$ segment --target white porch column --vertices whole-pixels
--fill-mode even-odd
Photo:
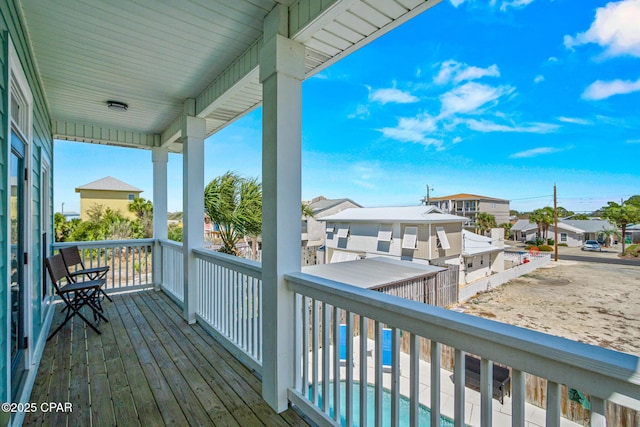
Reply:
[[[184,286],[183,317],[190,323],[194,323],[198,299],[197,262],[193,252],[193,248],[202,248],[204,243],[204,141],[206,129],[205,120],[194,116],[195,112],[195,99],[190,99],[185,102],[185,109],[182,133],[183,153],[183,243],[184,265]]]
[[[153,236],[156,240],[153,251],[153,280],[155,289],[159,289],[162,283],[162,251],[158,239],[167,239],[168,232],[167,227],[167,172],[168,152],[166,148],[157,147],[152,149],[153,175]]]
[[[304,77],[304,46],[287,38],[287,8],[279,4],[267,17],[264,24],[264,43],[260,55],[260,80],[263,86],[263,135],[262,164],[263,202],[263,237],[262,266],[263,288],[263,362],[262,397],[277,413],[286,410],[288,405],[287,388],[293,385],[293,369],[294,304],[292,293],[286,289],[284,274],[301,270],[301,82]]]

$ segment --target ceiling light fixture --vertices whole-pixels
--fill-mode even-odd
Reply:
[[[125,111],[128,109],[128,105],[125,103],[117,101],[110,100],[106,102],[109,109],[121,111]]]

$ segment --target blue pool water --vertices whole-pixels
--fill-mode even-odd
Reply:
[[[375,387],[372,385],[368,385],[367,392],[367,424],[373,424],[375,417],[374,405],[375,399]],[[384,388],[382,400],[383,406],[382,410],[383,426],[390,426],[391,402],[391,393]],[[401,426],[408,426],[410,414],[410,400],[404,396],[400,396],[400,408],[399,417]],[[353,415],[353,423],[354,427],[360,427],[359,411],[360,393],[360,388],[358,383],[354,383],[353,388],[353,400],[354,404]],[[344,381],[340,382],[340,408],[341,424],[346,426],[346,386]],[[423,405],[419,405],[419,427],[430,427],[430,409]],[[441,421],[440,425],[444,427],[454,427],[454,421],[441,415]],[[329,390],[330,408],[330,415],[332,418],[334,413],[333,406],[333,384],[330,384]],[[323,389],[322,383],[318,386],[319,398],[319,407],[322,407]],[[310,385],[309,390],[309,397],[311,397],[312,389]]]

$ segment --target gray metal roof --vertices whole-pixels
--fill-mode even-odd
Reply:
[[[135,192],[139,193],[143,191],[142,190],[110,176],[103,178],[89,183],[75,188],[76,192],[79,192],[79,190],[101,190],[112,191]]]
[[[447,269],[441,267],[379,257],[374,257],[361,260],[341,262],[330,264],[325,264],[303,267],[302,272],[327,279],[344,283],[362,288],[372,289],[402,281],[425,276],[430,276]]]
[[[310,209],[311,208],[315,214],[321,213],[323,211],[331,208],[346,202],[351,203],[358,207],[362,207],[362,206],[348,198],[332,199],[328,199],[321,196],[309,202]]]
[[[403,207],[354,208],[348,209],[321,219],[323,221],[350,222],[407,223],[436,223],[459,222],[465,222],[469,220],[464,217],[442,213],[442,211],[434,206],[407,206]]]
[[[616,227],[608,221],[599,219],[587,220],[570,220],[565,219],[560,221],[561,222],[572,226],[589,233],[595,233],[610,229],[615,229]]]

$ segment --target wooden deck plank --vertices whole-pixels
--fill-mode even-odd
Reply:
[[[145,426],[161,426],[165,425],[141,366],[132,345],[123,322],[115,305],[120,299],[111,304],[106,304],[106,311],[110,321],[111,329],[103,331],[103,335],[107,335],[109,340],[114,340],[116,350],[112,348],[105,353],[106,363],[110,378],[110,385],[116,389],[112,391],[114,398],[114,411],[118,425],[136,425],[136,421],[140,425],[143,419]],[[122,400],[115,400],[117,396],[121,396]],[[138,415],[134,418],[130,418],[134,414]],[[130,401],[127,392],[130,392]],[[128,406],[131,401],[133,406]]]
[[[153,355],[159,368],[165,377],[166,381],[177,400],[181,402],[180,408],[184,413],[188,420],[190,425],[209,425],[212,421],[200,402],[197,396],[191,389],[189,384],[182,375],[175,362],[169,355],[160,340],[136,305],[132,297],[124,300],[129,311],[136,323],[145,340],[150,351]]]
[[[201,364],[194,365],[181,348],[181,342],[174,339],[168,331],[176,326],[172,324],[165,326],[154,314],[140,296],[132,296],[132,300],[147,320],[149,325],[160,341],[191,389],[215,425],[228,426],[249,425],[236,422],[229,411],[203,376],[205,367]]]
[[[161,308],[158,312],[167,314],[181,331],[201,353],[213,350],[219,360],[215,365],[231,389],[235,391],[246,406],[251,408],[252,412],[266,425],[273,426],[289,426],[287,422],[270,408],[263,399],[259,391],[260,381],[254,374],[217,343],[213,337],[200,327],[194,328],[182,321],[175,305],[169,302],[166,298],[159,296],[156,300]],[[255,385],[259,386],[257,391]],[[294,412],[290,408],[288,411]]]
[[[116,304],[117,308],[122,320],[127,326],[126,330],[144,373],[143,377],[139,379],[129,377],[130,382],[140,380],[145,377],[154,396],[156,403],[165,423],[169,425],[188,425],[188,422],[183,413],[163,375],[146,344],[143,336],[125,305],[126,298],[122,298]],[[146,424],[145,420],[141,419],[142,424]]]
[[[297,413],[291,409],[278,415],[262,400],[260,379],[223,348],[198,324],[190,325],[183,320],[181,310],[164,294],[154,291],[141,292],[114,296],[114,303],[104,302],[105,314],[110,321],[100,323],[101,336],[85,326],[81,319],[73,319],[46,345],[30,401],[35,402],[70,402],[74,404],[74,414],[35,412],[26,416],[24,426],[59,425],[105,426],[110,425],[143,426],[188,425],[221,426],[269,426],[308,425]],[[52,328],[56,327],[64,318],[57,305]]]
[[[199,351],[195,351],[188,354],[193,363],[201,373],[203,378],[209,385],[213,392],[219,399],[229,413],[237,422],[240,426],[257,425],[261,425],[260,421],[247,405],[243,404],[243,402],[235,392],[225,381],[224,377],[214,369],[213,364]],[[184,335],[180,329],[184,327],[190,327],[182,319],[178,319],[178,324],[174,323],[174,320],[164,314],[163,309],[152,300],[148,298],[142,299],[140,298],[138,302],[147,306],[148,313],[156,317],[159,323],[167,325],[166,329],[168,333],[174,341],[184,339]],[[210,354],[214,350],[209,349],[205,354]]]

